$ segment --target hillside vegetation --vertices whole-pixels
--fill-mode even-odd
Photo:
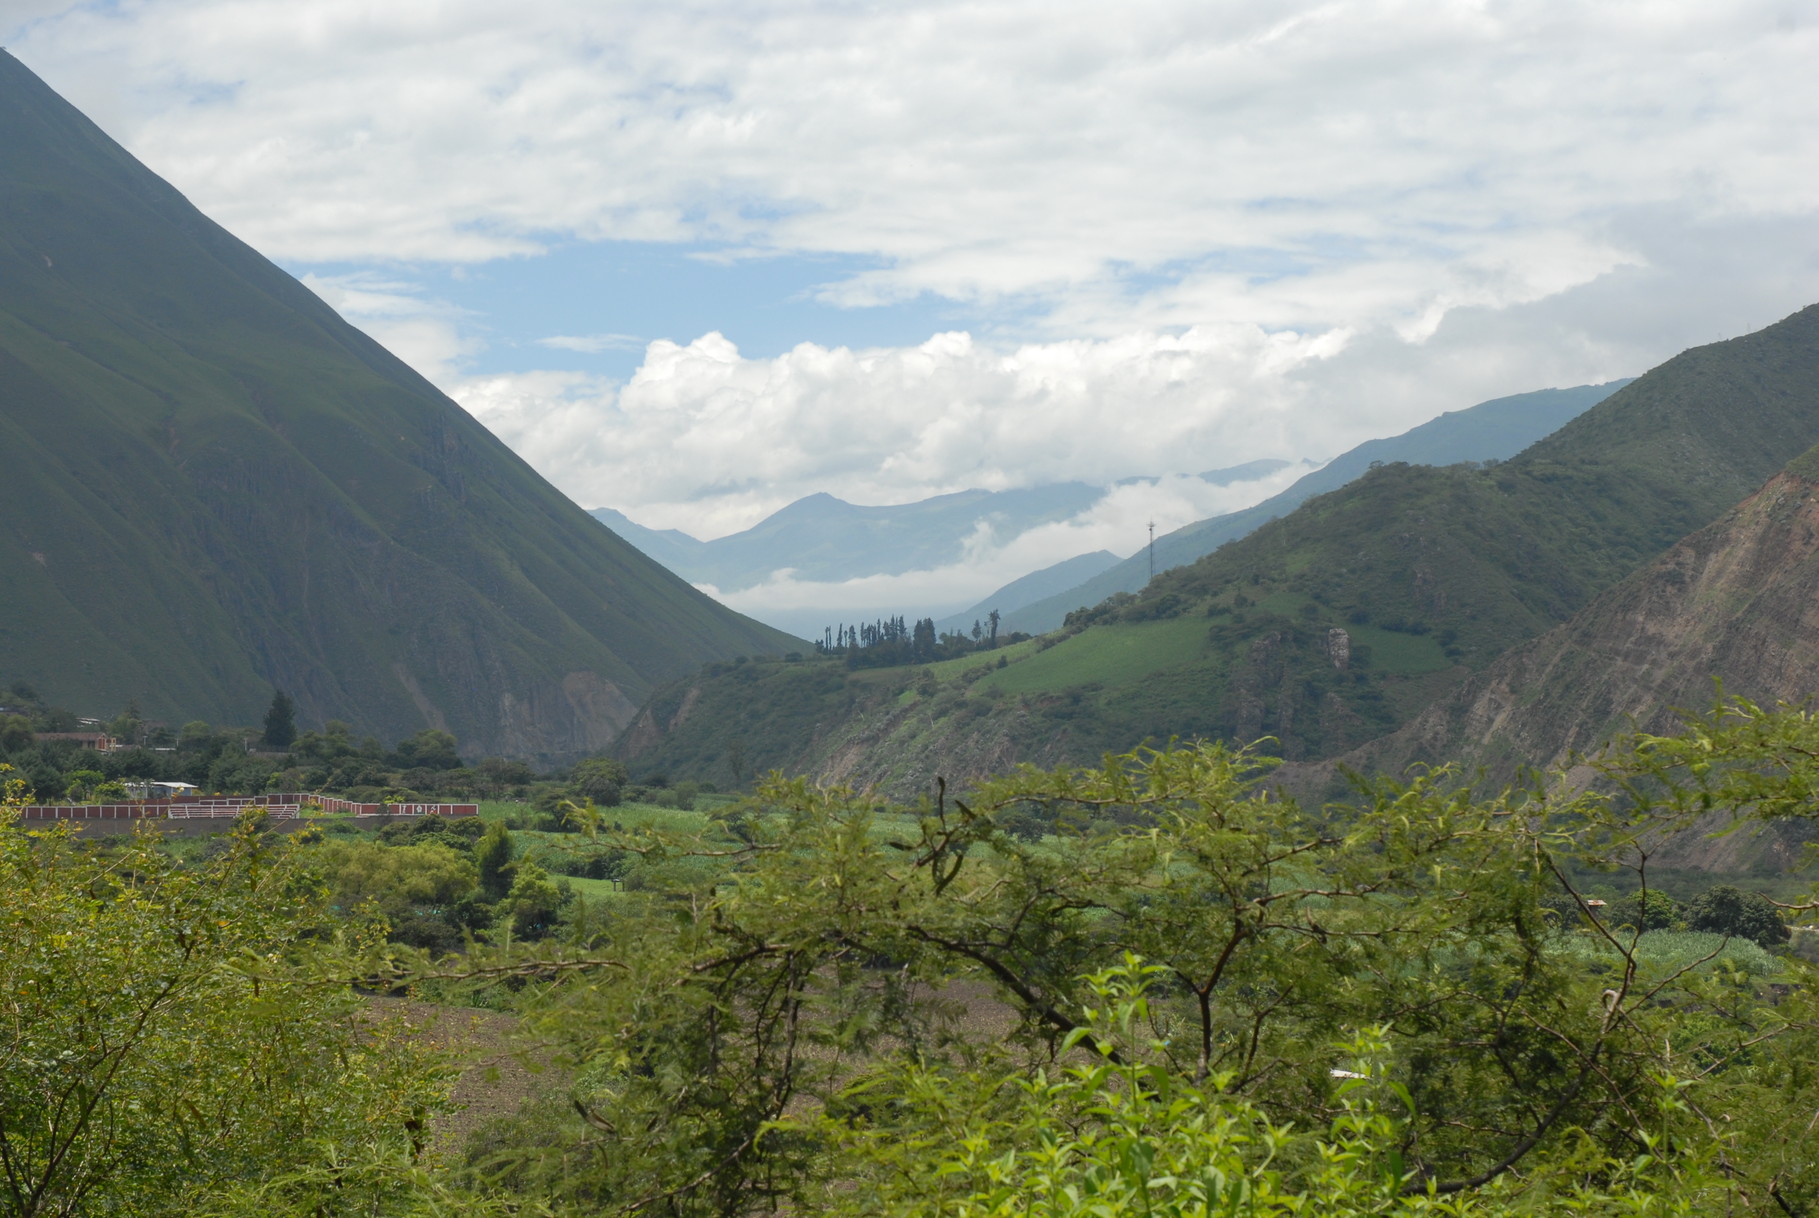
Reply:
[[[339,317],[310,291],[206,218],[8,55],[0,57],[0,402],[0,451],[6,454],[7,511],[0,525],[0,674],[92,715],[110,715],[135,698],[148,718],[252,721],[279,687],[291,694],[305,723],[337,718],[390,739],[427,727],[451,730],[480,751],[551,757],[605,745],[653,686],[715,658],[800,645],[715,604],[602,529],[425,380]]]
[[[1564,624],[1512,650],[1397,732],[1345,756],[1346,764],[1364,770],[1398,772],[1413,763],[1457,758],[1492,781],[1510,781],[1522,766],[1564,766],[1624,731],[1668,732],[1676,722],[1676,708],[1701,708],[1713,699],[1715,678],[1728,694],[1767,704],[1805,701],[1819,685],[1814,608],[1819,592],[1819,449],[1804,454],[1724,517],[1676,544],[1651,564],[1606,591]],[[1316,790],[1326,781],[1316,766],[1292,775],[1301,786]],[[1741,843],[1732,839],[1720,851],[1734,853]]]
[[[633,764],[679,771],[723,765],[737,740],[744,765],[809,771],[904,791],[928,781],[937,765],[951,778],[985,775],[1021,761],[1084,760],[1137,740],[1200,737],[1246,741],[1268,736],[1287,759],[1332,757],[1392,731],[1503,652],[1552,628],[1682,537],[1719,516],[1819,437],[1819,308],[1810,308],[1754,335],[1682,353],[1507,462],[1433,467],[1389,463],[1189,565],[1162,574],[1139,595],[1114,597],[1020,654],[973,662],[956,678],[848,676],[836,668],[778,669],[744,698],[723,698],[718,682],[755,679],[710,672],[663,693],[618,747]],[[773,716],[772,701],[795,709]]]
[[[1547,435],[1629,383],[1626,379],[1603,384],[1537,391],[1491,400],[1463,410],[1447,412],[1398,436],[1372,440],[1347,451],[1278,494],[1245,509],[1188,524],[1155,540],[1155,570],[1164,571],[1190,563],[1290,512],[1314,496],[1342,488],[1377,465],[1398,462],[1427,465],[1507,459]],[[1150,581],[1150,555],[1143,551],[1089,578],[1008,613],[1008,627],[1040,633],[1062,626],[1068,612],[1098,604],[1121,592],[1137,592]]]

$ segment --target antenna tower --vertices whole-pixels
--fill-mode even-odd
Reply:
[[[1152,582],[1155,575],[1154,542],[1154,536],[1155,524],[1152,518],[1148,525],[1149,534],[1148,549],[1149,577]]]

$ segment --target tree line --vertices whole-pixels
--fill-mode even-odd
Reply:
[[[644,774],[636,783],[617,760],[601,757],[540,770],[522,760],[498,757],[465,758],[454,734],[429,727],[387,744],[334,718],[315,728],[298,730],[293,700],[277,690],[262,726],[215,726],[197,718],[173,731],[145,720],[134,702],[96,729],[130,745],[102,753],[69,739],[38,739],[40,733],[73,732],[86,725],[73,712],[44,702],[28,684],[13,683],[0,718],[0,758],[44,802],[99,803],[125,801],[149,782],[186,782],[209,794],[253,795],[277,790],[331,794],[362,802],[419,802],[511,799],[529,805],[525,827],[564,828],[557,806],[566,798],[594,799],[599,806],[612,806],[622,797],[690,805],[713,784],[674,782],[666,774]]]
[[[970,634],[956,631],[938,633],[933,617],[918,619],[910,626],[903,616],[877,619],[871,623],[830,625],[824,628],[823,637],[814,643],[820,655],[843,658],[849,668],[888,667],[931,663],[997,648],[1001,643],[999,632],[1002,615],[995,609],[974,623]],[[1032,636],[1014,631],[1001,641],[1006,644],[1023,641]]]

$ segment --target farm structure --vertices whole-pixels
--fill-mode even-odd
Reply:
[[[81,748],[105,752],[114,751],[120,744],[103,732],[78,732],[33,732],[34,741],[41,743],[50,742],[72,742]]]
[[[30,804],[19,809],[21,820],[112,820],[232,818],[251,808],[260,808],[276,819],[301,817],[306,807],[323,813],[367,817],[427,816],[468,817],[479,815],[477,803],[363,803],[303,793],[275,793],[241,797],[195,797],[191,796],[101,804]]]

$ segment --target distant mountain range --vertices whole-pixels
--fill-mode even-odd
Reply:
[[[1714,532],[1699,533],[1819,440],[1819,305],[1746,337],[1690,350],[1653,369],[1506,462],[1432,467],[1389,461],[1205,556],[1079,614],[1066,632],[934,666],[848,671],[828,662],[707,671],[658,691],[617,746],[633,765],[708,776],[724,768],[735,733],[741,762],[912,795],[939,773],[955,783],[1022,763],[1093,762],[1102,751],[1178,736],[1270,741],[1285,757],[1308,763],[1345,756],[1388,765],[1460,752],[1469,759],[1525,758],[1543,764],[1572,744],[1594,742],[1627,714],[1659,715],[1661,700],[1692,700],[1712,674],[1742,673],[1751,691],[1801,687],[1814,663],[1805,608],[1813,600],[1807,494],[1819,462],[1798,463]]]
[[[717,658],[788,651],[802,643],[722,608],[588,518],[444,395],[283,272],[208,219],[12,58],[0,59],[0,451],[6,463],[6,510],[0,518],[0,679],[28,681],[48,698],[93,714],[113,714],[131,699],[151,718],[257,723],[277,688],[291,693],[305,726],[335,717],[388,740],[431,726],[455,731],[468,750],[554,759],[604,748],[654,686]]]
[[[711,585],[725,594],[762,584],[775,573],[790,569],[798,580],[832,582],[938,568],[960,560],[968,540],[984,527],[1006,538],[1042,524],[1076,517],[1103,496],[1105,488],[1072,482],[1006,491],[969,490],[899,505],[862,507],[821,492],[793,502],[746,531],[703,542],[676,530],[659,531],[641,528],[613,509],[594,509],[591,515],[690,582]]]
[[[680,531],[648,529],[613,508],[595,508],[590,514],[649,556],[686,579],[726,596],[760,585],[786,571],[797,581],[837,583],[878,575],[903,576],[957,564],[984,535],[1000,545],[1035,527],[1073,519],[1092,509],[1112,488],[1075,482],[1000,492],[973,490],[900,505],[858,506],[823,493],[798,500],[746,531],[704,542]],[[1183,565],[1287,513],[1306,499],[1354,481],[1374,464],[1399,461],[1423,464],[1500,460],[1512,456],[1629,382],[1621,379],[1607,384],[1544,390],[1501,398],[1441,416],[1400,435],[1363,443],[1252,507],[1186,525],[1155,540],[1154,564],[1157,572]],[[1069,612],[1142,587],[1150,577],[1151,554],[1144,548],[1124,559],[1105,551],[1079,555],[1022,576],[958,612],[934,612],[938,631],[965,631],[996,609],[1003,631],[1045,632],[1059,627]],[[773,612],[769,619],[779,627],[816,636],[824,625],[903,613],[915,618],[931,611],[930,597],[908,603],[858,610],[834,606]],[[1293,464],[1284,459],[1264,459],[1197,475],[1211,486],[1237,486],[1273,475]],[[1117,486],[1147,481],[1131,477]]]
[[[860,578],[938,569],[961,561],[983,533],[1002,543],[1038,526],[1075,518],[1103,499],[1109,488],[1077,481],[1002,491],[968,490],[897,505],[863,506],[821,492],[793,502],[751,528],[705,542],[678,530],[651,530],[612,508],[593,508],[591,515],[650,557],[697,585],[709,585],[724,594],[752,588],[787,570],[800,581],[837,583]],[[1196,475],[1211,486],[1231,486],[1268,477],[1293,463],[1282,459],[1263,459]],[[903,606],[894,611],[922,613],[918,606]],[[1132,477],[1118,485],[1146,481]],[[830,623],[841,612],[829,610]]]

